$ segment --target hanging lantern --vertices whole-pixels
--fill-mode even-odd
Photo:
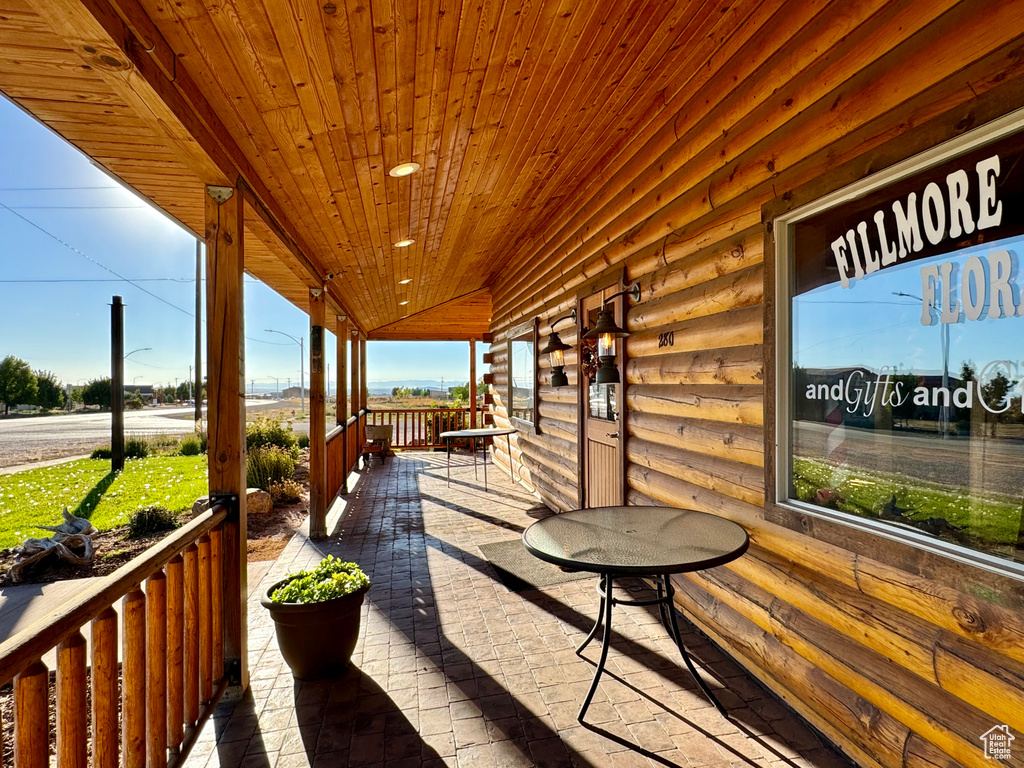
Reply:
[[[576,318],[576,310],[574,309],[571,314],[558,319],[551,323],[551,331],[546,346],[540,350],[540,354],[549,354],[549,361],[552,369],[551,386],[560,387],[568,385],[568,379],[564,371],[564,351],[573,348],[561,341],[559,334],[554,329],[557,324],[565,320],[572,319],[575,324]]]
[[[568,386],[568,379],[564,371],[564,351],[572,347],[562,342],[558,333],[552,330],[545,347],[540,350],[540,353],[549,355],[549,359],[552,371],[551,380],[551,385],[554,387]]]
[[[598,384],[616,384],[620,382],[619,372],[616,363],[616,339],[628,336],[629,332],[617,325],[614,319],[614,311],[606,304],[599,313],[594,327],[584,335],[583,339],[597,339],[597,354],[600,361],[594,382]]]

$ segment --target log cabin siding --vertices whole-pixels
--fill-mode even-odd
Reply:
[[[869,766],[986,766],[980,735],[996,724],[1007,723],[1024,746],[1024,586],[1020,581],[827,521],[795,514],[769,504],[773,403],[765,384],[774,371],[773,348],[764,330],[771,313],[773,243],[765,235],[773,216],[1024,105],[1024,25],[1019,4],[947,2],[798,3],[746,17],[694,77],[666,96],[665,106],[585,190],[571,190],[577,208],[567,219],[556,220],[528,256],[502,273],[493,289],[491,365],[494,421],[506,426],[507,331],[519,322],[539,317],[541,345],[553,320],[568,313],[578,300],[623,272],[643,289],[641,302],[629,308],[625,396],[628,414],[627,503],[685,505],[743,523],[753,538],[749,554],[729,566],[679,578],[679,606],[714,640],[859,764]],[[575,349],[565,354],[569,387],[552,389],[547,361],[539,359],[538,434],[520,432],[494,454],[556,511],[580,506],[577,363]],[[569,324],[558,327],[564,342],[577,344]],[[659,347],[659,335],[672,332],[675,344]],[[1023,746],[1010,762],[1024,766]]]

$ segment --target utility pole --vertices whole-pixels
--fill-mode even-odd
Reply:
[[[201,328],[202,306],[202,295],[201,268],[203,252],[203,240],[196,239],[196,286],[195,309],[195,334],[194,399],[195,407],[194,418],[197,423],[202,420],[202,387],[201,344],[202,332]],[[192,371],[190,371],[190,380],[192,377]]]
[[[250,388],[250,394],[254,396],[254,393],[255,379],[251,379]]]
[[[112,471],[118,472],[124,469],[124,319],[122,297],[115,295],[111,307],[111,406],[112,418],[111,449]]]

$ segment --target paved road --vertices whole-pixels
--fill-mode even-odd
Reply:
[[[973,487],[974,491],[1020,497],[1024,475],[1024,442],[1012,439],[989,439],[953,437],[943,440],[934,435],[845,428],[842,449],[850,465],[882,473],[903,475],[910,483],[914,478],[951,487]],[[795,451],[797,455],[819,458],[825,456],[832,426],[809,422],[794,423]]]
[[[90,412],[55,416],[0,419],[0,466],[43,460],[62,455],[88,454],[95,446],[110,443],[111,414],[107,412]],[[162,407],[125,412],[125,432],[127,436],[147,436],[161,434],[185,434],[194,431],[193,407]],[[274,406],[277,401],[252,401],[247,407],[258,409]]]

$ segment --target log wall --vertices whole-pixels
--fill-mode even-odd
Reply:
[[[728,517],[744,525],[753,537],[750,553],[729,566],[679,579],[679,603],[698,626],[859,764],[867,766],[988,766],[979,735],[1005,722],[1024,745],[1024,583],[827,521],[800,516],[765,504],[766,412],[772,413],[772,393],[765,389],[765,333],[773,268],[765,243],[773,212],[799,205],[1024,105],[1024,21],[1019,4],[942,1],[859,3],[767,2],[717,37],[707,65],[665,93],[665,106],[639,133],[622,139],[590,186],[568,192],[571,206],[501,274],[493,290],[491,410],[497,426],[507,426],[508,330],[538,316],[542,346],[551,322],[622,270],[642,287],[642,301],[629,309],[625,398],[628,410],[626,491],[629,503],[686,506]],[[580,506],[576,350],[565,354],[569,387],[552,389],[546,360],[540,361],[538,434],[522,432],[493,450],[552,509],[563,510]],[[567,323],[558,330],[569,345],[577,341]],[[659,335],[672,332],[673,346],[659,346]],[[1012,761],[1024,765],[1024,746]]]

